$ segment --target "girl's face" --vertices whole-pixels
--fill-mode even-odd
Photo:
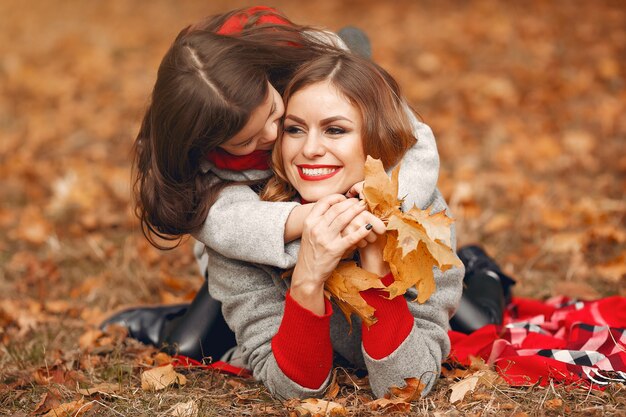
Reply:
[[[292,95],[289,101],[284,122],[284,131],[281,147],[283,162],[288,180],[304,200],[312,202],[330,194],[347,192],[352,185],[364,179],[364,164],[365,158],[361,136],[362,122],[360,111],[353,105],[333,86],[327,82],[320,82],[306,87]]]
[[[246,125],[234,136],[220,146],[223,149],[231,154],[240,156],[247,155],[257,150],[271,150],[277,138],[279,121],[284,113],[284,107],[281,96],[273,86],[268,83],[269,88],[267,98],[252,113]]]

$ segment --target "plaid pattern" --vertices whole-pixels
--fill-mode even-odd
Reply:
[[[451,359],[465,365],[469,364],[469,356],[479,356],[495,366],[504,379],[513,385],[548,384],[550,379],[566,383],[583,383],[597,387],[626,382],[626,297],[614,297],[588,302],[572,300],[562,297],[556,297],[544,302],[516,298],[510,305],[502,327],[487,326],[469,335],[465,335],[451,331],[452,350]]]

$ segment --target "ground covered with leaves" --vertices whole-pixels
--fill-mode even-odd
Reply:
[[[173,303],[189,300],[201,284],[188,243],[168,254],[152,249],[143,239],[130,209],[130,149],[155,78],[158,62],[178,30],[200,17],[250,3],[218,1],[152,1],[62,2],[6,0],[0,3],[0,168],[0,352],[0,415],[170,416],[215,415],[306,415],[302,403],[273,399],[259,383],[206,370],[177,370],[169,387],[156,391],[145,383],[146,372],[168,359],[115,330],[103,335],[96,326],[109,312],[126,306],[149,303]],[[499,2],[495,0],[457,1],[325,1],[305,3],[273,1],[295,21],[337,29],[349,24],[365,28],[372,40],[375,59],[396,76],[413,106],[436,133],[442,164],[439,186],[457,218],[458,244],[481,243],[517,281],[516,294],[541,299],[557,294],[586,299],[626,294],[626,117],[626,9],[621,1],[572,2],[560,1]],[[624,415],[626,404],[624,385],[600,391],[558,386],[511,387],[494,382],[480,385],[461,400],[451,404],[450,386],[476,369],[444,376],[429,397],[414,401],[408,412],[412,415]],[[373,402],[365,381],[340,368],[329,397],[351,415],[374,415],[393,410]]]

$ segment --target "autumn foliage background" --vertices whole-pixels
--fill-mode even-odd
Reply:
[[[436,135],[442,163],[439,185],[457,219],[458,244],[481,243],[506,272],[517,279],[516,294],[541,299],[557,294],[588,298],[619,294],[626,296],[626,68],[626,8],[622,1],[551,1],[501,2],[493,0],[459,1],[324,1],[316,2],[272,1],[294,21],[337,30],[348,24],[363,28],[371,38],[375,60],[397,77],[410,102]],[[203,16],[254,3],[238,1],[27,1],[3,0],[0,7],[0,235],[0,410],[32,412],[52,383],[33,377],[42,369],[62,369],[60,400],[68,395],[67,372],[74,372],[76,381],[83,385],[117,377],[131,388],[139,367],[151,365],[145,349],[94,333],[94,326],[113,309],[144,303],[174,303],[189,300],[201,284],[188,244],[165,254],[150,247],[142,237],[130,206],[130,150],[155,79],[158,62],[179,30]],[[197,375],[197,388],[210,392],[216,380],[226,387],[225,377]]]

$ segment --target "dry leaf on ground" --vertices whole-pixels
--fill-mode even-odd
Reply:
[[[376,411],[383,411],[387,413],[392,412],[397,412],[408,413],[412,405],[399,398],[389,399],[385,398],[381,398],[367,403],[367,405],[371,410]]]
[[[295,410],[298,415],[309,415],[312,417],[324,417],[328,416],[332,417],[337,416],[347,416],[348,414],[346,408],[340,404],[335,402],[311,398],[308,399],[302,400]]]
[[[415,378],[405,378],[406,385],[402,388],[396,387],[391,387],[388,394],[385,395],[386,398],[400,399],[406,402],[411,402],[421,398],[421,394],[425,387],[425,386],[419,379]]]
[[[80,415],[90,410],[94,405],[90,403],[84,403],[86,402],[82,399],[70,402],[62,404],[52,409],[41,417],[75,417]]]
[[[171,364],[151,369],[142,373],[141,377],[142,389],[148,391],[155,391],[164,389],[169,386],[174,384],[182,386],[186,384],[186,377],[183,375],[176,372]]]
[[[450,388],[452,392],[450,396],[450,403],[455,403],[458,401],[463,400],[466,394],[475,390],[480,385],[491,386],[497,383],[500,379],[499,375],[495,372],[490,370],[481,370],[469,375],[451,386]]]
[[[169,413],[172,417],[197,417],[199,411],[197,403],[193,400],[186,402],[181,402],[176,404],[170,408]]]

